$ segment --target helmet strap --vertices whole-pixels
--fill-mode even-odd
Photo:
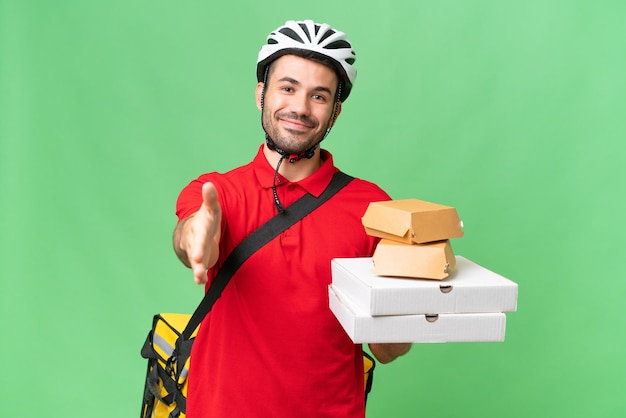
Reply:
[[[277,191],[277,184],[281,183],[279,175],[279,169],[282,162],[285,158],[282,154],[275,169],[273,182],[272,187],[273,196],[275,205],[279,213],[284,213],[285,209],[281,203]]]

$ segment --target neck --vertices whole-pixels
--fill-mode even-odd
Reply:
[[[307,177],[315,172],[322,164],[320,149],[318,146],[313,157],[309,159],[303,158],[293,163],[286,160],[283,160],[279,169],[279,174],[292,182],[297,182]],[[263,152],[270,166],[276,167],[281,157],[282,156],[275,151],[270,150],[266,143],[265,145],[264,143]]]

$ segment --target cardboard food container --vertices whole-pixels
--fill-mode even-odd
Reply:
[[[362,224],[369,235],[405,243],[424,243],[449,239],[463,236],[462,224],[455,208],[416,199],[406,199],[404,200],[395,200],[370,203],[362,219]]]
[[[385,277],[378,276],[373,271],[372,258],[336,258],[331,261],[332,286],[348,296],[360,310],[371,316],[443,313],[482,313],[515,311],[517,307],[518,284],[461,256],[456,256],[456,267],[449,277],[441,281]]]
[[[449,240],[423,244],[405,244],[383,238],[379,243],[373,255],[373,271],[376,275],[441,280],[447,277],[456,265],[456,260]]]
[[[361,310],[347,297],[332,285],[329,285],[329,305],[331,310],[348,335],[354,343],[419,343],[472,342],[504,342],[506,323],[505,313],[483,313],[449,314],[381,316],[373,317]]]

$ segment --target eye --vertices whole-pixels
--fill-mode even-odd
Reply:
[[[283,86],[282,88],[281,86],[281,91],[288,92],[293,92],[293,88],[289,86]]]
[[[315,93],[312,97],[314,100],[319,101],[326,101],[326,97],[322,95],[316,94]]]

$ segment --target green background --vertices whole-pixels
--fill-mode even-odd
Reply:
[[[624,143],[626,136],[626,1],[391,0],[384,2],[321,0],[313,2],[275,1],[164,1],[160,0],[58,1],[0,0],[0,314],[2,319],[0,393],[2,416],[39,417],[137,417],[146,364],[138,355],[154,312],[192,310],[203,292],[173,254],[170,243],[177,192],[203,171],[224,171],[251,160],[263,138],[254,98],[256,55],[268,32],[289,19],[313,18],[345,30],[357,50],[359,78],[336,126],[324,143],[344,171],[377,182],[396,199],[413,197],[455,206],[465,224],[465,237],[452,241],[455,251],[519,283],[518,312],[508,314],[505,343],[421,344],[395,363],[378,368],[367,417],[626,417],[626,340],[624,244]]]

